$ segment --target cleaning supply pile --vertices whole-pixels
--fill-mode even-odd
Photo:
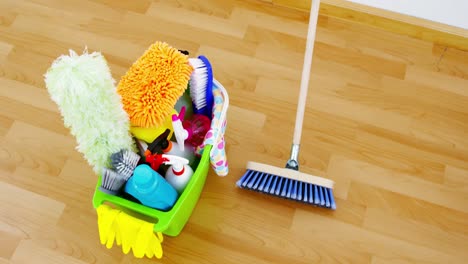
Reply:
[[[65,125],[76,139],[78,144],[77,149],[99,176],[100,184],[98,191],[111,196],[117,196],[137,204],[160,211],[169,212],[177,202],[190,182],[206,146],[211,144],[210,161],[213,169],[220,177],[228,174],[228,166],[224,148],[224,134],[226,123],[226,109],[229,102],[221,94],[224,88],[214,85],[212,66],[206,57],[189,58],[189,52],[179,50],[163,42],[156,42],[149,47],[140,58],[136,60],[116,85],[103,55],[98,52],[78,54],[70,50],[70,55],[63,55],[56,59],[45,75],[46,86],[51,97],[58,106]],[[121,210],[102,204],[97,209],[99,231],[101,242],[109,248],[116,242],[126,254],[132,249],[135,257],[162,257],[162,233],[154,234],[152,224]]]

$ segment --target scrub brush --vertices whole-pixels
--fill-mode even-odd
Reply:
[[[121,79],[117,88],[118,92],[122,97],[123,106],[130,119],[131,125],[146,128],[161,126],[164,122],[171,114],[177,101],[184,93],[187,87],[193,69],[188,60],[188,56],[176,49],[163,42],[156,42],[148,48],[144,54],[135,62]]]
[[[122,175],[112,170],[107,168],[103,168],[103,170],[101,179],[101,185],[99,188],[99,190],[108,194],[114,195],[117,194],[126,181],[125,177]]]
[[[211,119],[212,119],[213,95],[212,88],[213,90],[213,74],[212,67],[208,59],[204,56],[200,56],[197,58],[190,58],[189,61],[194,69],[190,79],[190,92],[194,107],[194,113],[204,115]]]
[[[122,150],[120,151],[115,153],[111,155],[111,163],[116,172],[123,176],[126,182],[132,175],[134,170],[138,163],[140,159],[139,155],[131,151],[126,150]]]

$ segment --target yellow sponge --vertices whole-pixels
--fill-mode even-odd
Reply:
[[[171,113],[168,118],[167,117],[161,126],[152,127],[148,128],[134,126],[130,127],[130,132],[138,139],[145,141],[146,143],[150,143],[154,141],[157,137],[164,133],[166,129],[170,129],[170,134],[168,135],[168,139],[172,138],[173,133],[172,118],[172,114],[178,114],[176,110],[173,109]]]
[[[131,125],[146,128],[157,127],[162,125],[166,118],[170,117],[171,112],[180,96],[182,96],[187,87],[193,68],[189,63],[188,56],[181,53],[178,49],[174,48],[163,42],[156,42],[148,48],[142,56],[133,64],[125,75],[121,79],[118,85],[117,90],[121,96],[123,105],[125,110],[129,116]]]

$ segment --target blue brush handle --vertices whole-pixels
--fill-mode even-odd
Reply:
[[[213,94],[213,72],[211,64],[208,59],[205,56],[201,55],[198,58],[203,61],[207,68],[207,77],[206,98],[206,105],[205,107],[201,109],[201,114],[202,114],[212,119],[212,112],[214,99]]]

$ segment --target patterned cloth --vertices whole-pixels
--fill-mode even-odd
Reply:
[[[202,155],[205,145],[213,145],[210,155],[210,162],[213,169],[218,176],[226,176],[229,171],[227,158],[225,148],[225,144],[224,135],[226,128],[227,122],[226,115],[228,104],[227,94],[223,94],[223,91],[217,85],[221,85],[215,81],[215,85],[213,87],[213,93],[214,99],[212,119],[211,128],[207,133],[204,140],[203,144],[199,146],[196,151],[198,155]]]

